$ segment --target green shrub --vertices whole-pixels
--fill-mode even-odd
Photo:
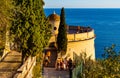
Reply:
[[[43,72],[41,70],[41,64],[37,62],[33,69],[33,78],[37,78],[41,77],[41,74],[39,73]]]
[[[103,58],[95,61],[93,61],[88,57],[87,59],[86,54],[81,54],[81,56],[77,57],[80,59],[75,63],[77,63],[76,67],[73,71],[73,78],[120,78],[120,52],[119,54],[118,50],[115,49],[115,45],[112,45],[112,46],[105,48],[105,51],[103,55],[102,54]]]
[[[38,54],[36,58],[36,64],[33,69],[33,78],[42,78],[42,60],[43,62],[42,58],[42,54]]]

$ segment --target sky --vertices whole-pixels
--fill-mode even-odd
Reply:
[[[45,4],[44,8],[59,8],[63,7],[68,8],[120,8],[120,0],[44,0]]]

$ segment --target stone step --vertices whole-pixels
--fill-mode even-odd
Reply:
[[[0,78],[13,78],[13,76],[18,68],[20,67],[21,63],[21,53],[13,51],[12,51],[6,55],[2,60],[0,63]]]
[[[49,62],[48,67],[55,67],[55,63],[57,58],[57,50],[54,48],[49,48],[49,50],[51,53],[50,60],[50,64]]]

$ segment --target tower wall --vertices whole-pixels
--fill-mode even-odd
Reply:
[[[62,56],[64,57],[68,56],[72,58],[73,60],[75,56],[76,56],[76,57],[80,55],[80,53],[84,53],[84,52],[88,55],[86,56],[91,56],[91,60],[92,58],[94,61],[95,57],[95,50],[94,43],[95,37],[94,30],[91,28],[85,27],[75,26],[77,27],[73,26],[68,26],[67,28],[68,32],[67,36],[68,40],[67,50],[66,55]],[[60,17],[58,17],[54,12],[54,14],[49,16],[49,17],[51,20],[50,19],[50,23],[52,26],[52,31],[53,35],[50,40],[50,42],[56,42],[56,40],[58,32],[60,21]],[[58,57],[58,58],[61,57],[62,53],[61,56],[59,52]],[[69,30],[72,30],[73,32],[72,31],[70,35]],[[54,30],[54,27],[56,27],[56,30]],[[81,29],[83,30],[81,33]]]
[[[50,23],[52,26],[52,33],[54,34],[58,34],[58,32],[60,21],[50,21]],[[56,30],[54,30],[54,27],[56,27]]]
[[[80,56],[80,53],[85,53],[88,55],[86,56],[91,56],[91,60],[92,58],[94,61],[95,57],[95,51],[94,42],[94,38],[91,39],[80,41],[68,42],[67,49],[66,56],[70,56],[71,59],[72,57],[73,61],[75,57]]]
[[[67,56],[68,57],[72,58],[74,61],[74,57],[75,58],[78,56],[80,56],[80,53],[86,53],[88,58],[88,56],[91,56],[91,59],[95,60],[95,48],[94,44],[95,36],[93,28],[91,31],[87,32],[81,33],[67,34],[68,42],[66,55],[64,56],[63,57],[63,58]]]
[[[95,37],[94,30],[93,29],[89,32],[79,33],[71,34],[67,34],[68,41],[73,41],[84,40],[89,39]]]

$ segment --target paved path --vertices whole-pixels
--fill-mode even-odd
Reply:
[[[17,69],[20,67],[21,63],[21,54],[17,52],[13,51],[12,51],[8,54],[7,55],[0,63],[0,78],[13,78],[13,76]]]
[[[44,67],[44,69],[43,78],[69,78],[69,72],[68,71],[60,70],[62,71],[55,70],[55,68]]]

